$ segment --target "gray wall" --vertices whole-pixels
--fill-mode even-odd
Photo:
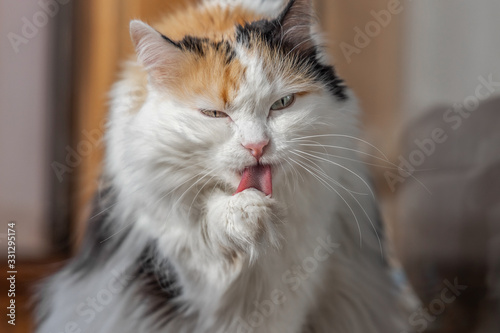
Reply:
[[[53,45],[51,34],[54,18],[40,14],[41,8],[38,4],[38,0],[1,0],[0,5],[0,177],[0,241],[5,244],[6,223],[11,220],[17,221],[17,254],[31,257],[45,254],[49,247],[48,240],[48,225],[50,198],[49,188],[51,153],[49,140],[51,116],[50,98],[52,77],[51,60]],[[28,31],[23,37],[23,17],[33,23],[34,14],[40,27],[34,26],[39,31]],[[18,45],[17,53],[9,40],[9,33],[14,33],[26,39],[27,43]],[[43,17],[47,18],[45,23]]]
[[[475,95],[476,88],[480,85],[479,76],[486,78],[491,74],[494,81],[500,82],[500,21],[498,17],[500,13],[500,0],[412,0],[404,0],[408,5],[405,15],[406,31],[404,41],[405,47],[403,80],[405,89],[404,104],[404,112],[407,117],[411,117],[425,111],[430,107],[442,103],[452,104],[464,102],[467,97]],[[497,87],[494,95],[500,94],[500,87]]]

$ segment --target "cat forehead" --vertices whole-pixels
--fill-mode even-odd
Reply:
[[[248,67],[238,54],[234,45],[229,40],[213,40],[206,38],[187,36],[177,43],[178,47],[183,50],[183,58],[177,65],[176,72],[179,80],[169,88],[175,96],[180,97],[185,101],[195,101],[203,98],[210,107],[221,110],[227,108],[234,100],[240,88]]]
[[[235,38],[231,40],[226,39],[220,40],[191,36],[187,36],[175,44],[185,53],[176,71],[179,78],[178,82],[169,88],[176,96],[181,98],[185,101],[195,101],[203,100],[205,104],[196,107],[213,108],[219,110],[224,110],[238,106],[253,98],[255,102],[270,95],[279,94],[282,89],[293,92],[305,92],[319,89],[319,86],[309,67],[302,64],[295,57],[287,58],[282,52],[257,37],[250,40],[239,41]]]
[[[239,107],[250,102],[257,103],[261,100],[282,90],[307,91],[317,88],[317,84],[306,73],[302,73],[277,57],[273,57],[272,53],[267,50],[254,48],[249,48],[244,45],[227,41],[218,41],[189,37],[179,43],[186,53],[177,70],[179,81],[171,86],[169,90],[184,101],[193,102],[192,107],[217,109],[221,111]],[[204,103],[199,103],[200,99]]]
[[[264,96],[283,87],[292,92],[304,92],[319,89],[322,80],[332,90],[337,89],[338,81],[331,69],[320,64],[316,60],[315,50],[309,39],[291,38],[298,30],[294,27],[284,26],[276,19],[270,19],[257,16],[241,8],[224,8],[216,7],[193,7],[176,16],[165,18],[156,28],[183,51],[182,60],[176,63],[175,76],[179,79],[168,88],[184,101],[193,101],[204,100],[206,107],[222,110],[234,105],[236,98],[240,96]],[[283,28],[289,29],[284,39]],[[301,20],[293,20],[293,24],[299,24]],[[164,71],[172,71],[172,68],[165,68]]]
[[[256,14],[243,8],[200,5],[190,7],[171,16],[167,16],[154,27],[174,42],[183,52],[183,59],[178,64],[176,75],[179,79],[174,86],[169,87],[173,94],[185,101],[203,99],[214,108],[223,109],[232,103],[240,87],[247,68],[236,54],[236,47],[235,43],[237,26],[257,19]]]

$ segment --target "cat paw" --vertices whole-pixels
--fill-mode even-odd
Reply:
[[[267,223],[273,218],[272,214],[276,204],[274,200],[260,191],[253,189],[248,189],[244,191],[236,194],[228,200],[227,205],[225,220],[226,225],[229,231],[233,231],[237,235],[247,236],[249,238],[259,238],[261,233],[263,232]]]
[[[271,247],[278,248],[280,243],[281,234],[279,229],[281,225],[282,212],[276,200],[255,189],[248,189],[232,196],[224,195],[219,195],[208,203],[207,220],[210,238],[217,241],[220,245],[227,249],[230,248],[234,251],[250,253],[253,257],[256,253]]]

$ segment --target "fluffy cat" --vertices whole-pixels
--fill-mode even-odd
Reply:
[[[404,330],[405,317],[399,303],[400,293],[390,276],[390,269],[383,256],[382,233],[377,207],[366,168],[360,163],[356,99],[328,63],[320,45],[310,0],[273,1],[213,0],[194,5],[165,18],[153,28],[139,21],[131,21],[130,32],[138,57],[126,64],[121,78],[113,88],[106,142],[107,149],[103,177],[104,190],[98,194],[83,250],[61,271],[45,282],[38,311],[38,333],[70,332],[261,333],[389,333]]]

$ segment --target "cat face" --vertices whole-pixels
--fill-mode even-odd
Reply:
[[[235,192],[246,169],[257,166],[272,166],[273,185],[277,186],[275,179],[286,176],[293,168],[294,150],[299,148],[297,138],[330,132],[330,128],[324,125],[325,118],[331,117],[332,109],[346,99],[344,88],[331,67],[322,63],[311,30],[312,23],[310,0],[291,1],[278,18],[237,24],[216,34],[214,38],[186,36],[181,41],[175,41],[139,21],[131,22],[131,35],[136,48],[139,61],[148,73],[148,97],[134,120],[134,132],[140,137],[138,149],[149,152],[141,154],[148,161],[142,161],[142,165],[153,165],[154,172],[182,171],[182,180],[191,176],[203,183],[222,184],[226,190]],[[234,21],[239,21],[242,15],[240,11]]]

